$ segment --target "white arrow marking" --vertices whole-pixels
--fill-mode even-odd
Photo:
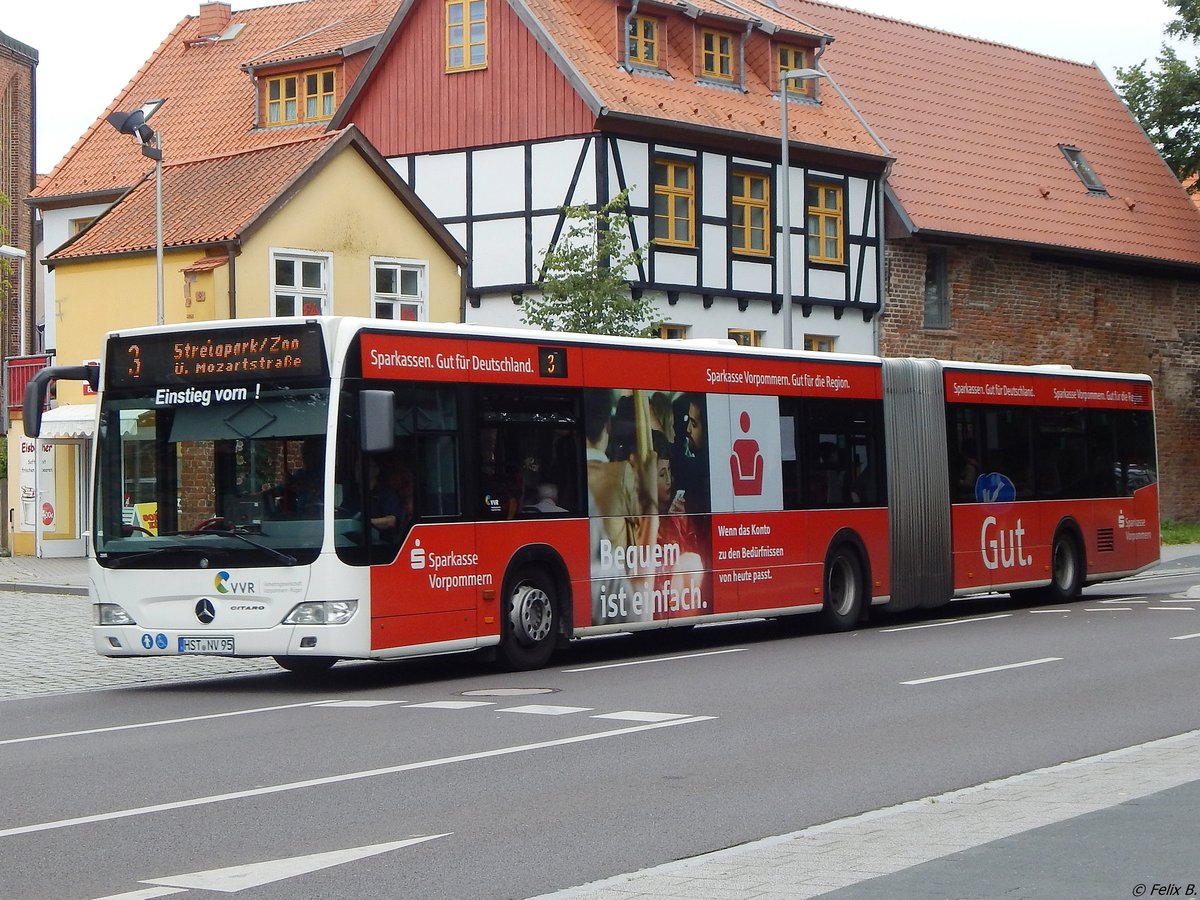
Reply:
[[[372,845],[241,865],[186,874],[140,880],[143,884],[231,893],[263,885],[447,836],[453,833],[443,833]]]

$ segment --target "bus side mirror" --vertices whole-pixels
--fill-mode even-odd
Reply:
[[[394,392],[379,390],[363,390],[360,395],[360,445],[363,453],[377,453],[393,450],[395,445],[394,428]]]
[[[26,386],[22,403],[23,421],[23,429],[26,436],[32,438],[39,438],[42,417],[50,382],[57,380],[75,380],[87,382],[94,391],[99,387],[99,366],[93,364],[77,366],[52,366],[42,369],[34,375]]]

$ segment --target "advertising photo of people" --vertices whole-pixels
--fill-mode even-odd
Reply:
[[[585,392],[585,429],[589,511],[591,517],[592,624],[644,622],[711,612],[704,572],[709,547],[707,448],[704,439],[704,397],[637,390],[591,389]]]

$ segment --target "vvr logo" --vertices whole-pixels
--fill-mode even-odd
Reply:
[[[230,581],[230,573],[223,571],[219,571],[214,579],[214,586],[216,591],[222,594],[228,594],[232,592],[250,594],[255,593],[254,583],[249,581],[243,582],[234,582]]]

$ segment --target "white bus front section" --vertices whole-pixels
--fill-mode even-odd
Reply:
[[[310,565],[228,568],[215,560],[205,568],[169,569],[101,566],[95,559],[90,560],[90,588],[93,601],[94,642],[97,652],[107,657],[205,655],[335,658],[369,658],[370,650],[369,568],[346,566],[329,550]]]

